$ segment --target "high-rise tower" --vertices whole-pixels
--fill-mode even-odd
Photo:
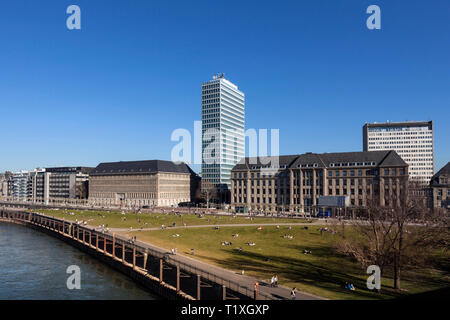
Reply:
[[[223,74],[213,76],[213,79],[202,84],[202,179],[208,181],[217,186],[222,195],[222,201],[229,200],[229,196],[224,197],[223,194],[229,192],[231,185],[230,177],[231,171],[235,164],[243,158],[245,154],[245,137],[244,133],[245,119],[245,100],[244,93],[239,90],[237,86],[225,78]]]

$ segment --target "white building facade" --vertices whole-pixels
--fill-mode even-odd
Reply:
[[[434,144],[433,121],[424,122],[372,123],[373,124],[366,123],[363,127],[363,151],[395,150],[409,166],[409,173],[411,180],[428,184],[434,173]]]
[[[225,79],[223,74],[215,75],[212,80],[202,84],[202,179],[206,180],[219,187],[220,190],[230,190],[231,186],[231,171],[235,164],[239,162],[245,155],[245,97],[244,93],[240,91],[236,85]]]

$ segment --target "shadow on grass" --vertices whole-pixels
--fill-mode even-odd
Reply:
[[[367,289],[366,281],[366,277],[361,268],[360,268],[348,259],[344,259],[341,263],[335,263],[335,258],[343,259],[334,252],[332,248],[293,245],[289,246],[298,251],[300,255],[304,249],[311,250],[314,257],[321,257],[320,261],[308,261],[308,256],[304,259],[290,256],[289,257],[270,255],[265,255],[254,252],[243,251],[239,252],[232,251],[232,256],[228,258],[219,259],[206,256],[201,256],[197,255],[197,258],[201,258],[209,260],[218,265],[226,269],[243,270],[247,273],[251,272],[269,277],[275,274],[286,283],[299,283],[334,292],[339,296],[345,299],[378,299],[382,298],[387,299],[397,298],[405,296],[406,292],[400,292],[396,291],[391,287],[384,285],[380,294]],[[346,282],[353,283],[358,290],[352,292],[344,288]],[[423,281],[429,284],[430,279],[424,276]],[[358,277],[351,275],[361,273],[363,277]],[[220,249],[223,251],[231,252],[226,249]],[[330,262],[324,263],[328,258]]]

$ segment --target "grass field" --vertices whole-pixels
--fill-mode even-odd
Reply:
[[[381,294],[369,291],[366,287],[367,276],[363,268],[346,257],[336,254],[333,248],[333,243],[338,236],[325,231],[321,236],[318,225],[310,225],[307,231],[301,226],[293,226],[291,230],[286,226],[281,226],[279,230],[274,226],[268,226],[259,231],[256,226],[248,227],[224,227],[217,230],[213,228],[200,228],[148,231],[136,231],[127,234],[137,236],[138,240],[147,242],[168,249],[176,247],[179,253],[189,255],[191,247],[195,249],[195,258],[228,269],[236,271],[245,270],[245,274],[268,280],[274,274],[278,275],[280,284],[290,287],[296,286],[300,290],[331,299],[377,299],[394,298],[408,294],[413,294],[445,287],[450,285],[450,278],[441,271],[431,269],[406,270],[402,271],[402,287],[404,291],[400,293],[393,290],[393,282],[388,273],[382,280],[382,290]],[[357,290],[352,292],[344,289],[343,285],[346,281],[354,284]],[[282,238],[285,234],[294,236],[293,240]],[[220,245],[222,241],[232,242],[231,246]],[[304,249],[311,250],[312,254],[303,254]],[[256,246],[247,246],[246,242],[254,242]],[[233,239],[232,235],[237,233],[239,237]],[[243,247],[241,252],[235,251],[239,247]],[[176,232],[180,237],[172,237]]]
[[[182,215],[154,213],[150,214],[144,213],[137,214],[131,213],[127,213],[123,215],[118,211],[101,211],[79,210],[36,210],[36,212],[42,213],[53,217],[62,218],[68,221],[83,220],[87,221],[87,224],[93,226],[106,225],[110,228],[148,228],[161,227],[161,225],[172,226],[174,222],[178,226],[183,226],[185,222],[187,226],[200,225],[231,224],[253,224],[276,223],[304,223],[308,221],[301,219],[255,218],[251,219],[242,217],[233,218],[229,216],[214,216],[206,215],[202,218],[193,214],[189,215]],[[75,215],[68,215],[69,211]],[[125,221],[121,220],[126,217]]]

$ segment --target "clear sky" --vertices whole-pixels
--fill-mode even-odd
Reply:
[[[76,0],[38,1],[4,0],[0,7],[0,119],[1,126],[0,171],[71,165],[95,166],[102,161],[169,159],[174,142],[169,141],[173,130],[183,127],[193,132],[193,121],[201,119],[201,83],[210,80],[213,74],[221,71],[246,94],[246,128],[276,128],[280,130],[280,154],[294,154],[308,152],[341,152],[362,150],[362,126],[367,122],[418,120],[433,120],[435,127],[435,164],[437,170],[450,160],[450,0],[418,1],[313,0],[281,1],[242,0],[124,1]],[[368,30],[366,8],[373,3],[381,7],[381,30]],[[66,9],[71,3],[81,7],[81,30],[68,30]]]

